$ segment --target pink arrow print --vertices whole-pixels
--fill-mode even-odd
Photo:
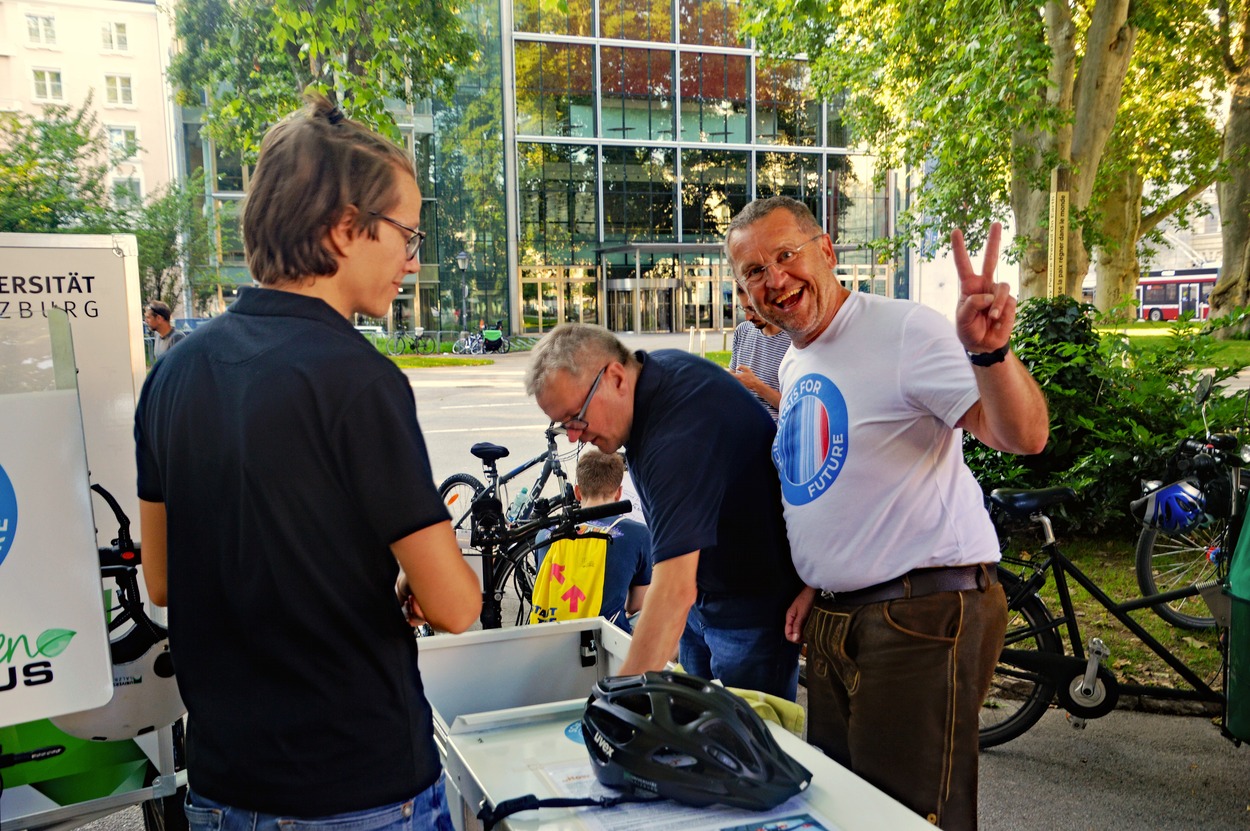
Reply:
[[[560,599],[568,600],[570,612],[575,614],[578,610],[578,606],[579,602],[586,599],[586,595],[575,585],[562,595]]]

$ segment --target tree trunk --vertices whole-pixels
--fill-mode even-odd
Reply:
[[[1243,62],[1237,74],[1230,78],[1231,105],[1224,132],[1222,160],[1227,166],[1226,175],[1216,186],[1222,223],[1223,261],[1220,279],[1211,297],[1211,317],[1227,316],[1233,309],[1250,305],[1250,62]]]
[[[1031,133],[1012,137],[1034,176],[1045,173],[1041,180],[1049,182],[1049,170],[1038,170],[1045,158],[1071,169],[1066,272],[1056,280],[1059,292],[1078,297],[1090,262],[1079,219],[1088,210],[1096,175],[1106,145],[1112,131],[1136,37],[1136,28],[1128,23],[1129,0],[1098,0],[1091,10],[1083,57],[1077,72],[1075,43],[1076,31],[1067,2],[1048,0],[1045,7],[1047,37],[1051,47],[1050,90],[1047,96],[1059,112],[1071,115],[1050,135]],[[1034,190],[1024,181],[1031,173],[1026,169],[1016,172],[1012,185],[1012,206],[1017,224],[1017,236],[1026,239],[1021,267],[1021,299],[1046,294],[1047,228],[1049,193]]]
[[[1063,119],[1053,132],[1041,130],[1020,130],[1012,137],[1013,155],[1017,160],[1011,182],[1011,202],[1016,224],[1017,242],[1023,249],[1020,267],[1020,301],[1047,294],[1047,226],[1049,194],[1033,187],[1029,179],[1035,173],[1048,182],[1051,175],[1045,164],[1068,163],[1071,155],[1072,127],[1070,121]],[[1049,86],[1046,94],[1048,103],[1061,113],[1071,113],[1076,66],[1075,27],[1067,0],[1046,0],[1044,11],[1046,35],[1052,53],[1048,72]]]
[[[1070,217],[1067,270],[1060,284],[1064,293],[1079,298],[1082,283],[1088,271],[1089,259],[1079,220],[1080,216],[1089,209],[1096,176],[1102,161],[1103,153],[1113,131],[1123,92],[1124,81],[1134,49],[1137,28],[1128,22],[1129,0],[1098,0],[1090,15],[1084,54],[1074,88],[1073,105],[1074,116],[1071,153],[1072,185],[1070,197]]]
[[[1108,190],[1097,207],[1102,219],[1100,230],[1106,242],[1094,251],[1096,278],[1094,305],[1102,312],[1118,309],[1115,318],[1120,319],[1133,319],[1133,308],[1119,305],[1133,296],[1139,272],[1136,245],[1140,235],[1143,179],[1136,171],[1126,171]]]

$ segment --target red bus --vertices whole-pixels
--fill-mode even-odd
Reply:
[[[1207,319],[1209,312],[1209,297],[1217,281],[1219,270],[1214,267],[1151,271],[1140,278],[1136,293],[1140,319],[1153,321],[1174,320],[1188,312],[1198,319]]]

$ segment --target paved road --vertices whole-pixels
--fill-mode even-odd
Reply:
[[[1024,737],[983,754],[980,798],[982,831],[1177,831],[1250,829],[1250,748],[1235,748],[1206,719],[1119,712],[1090,723],[1084,731],[1073,731],[1060,711],[1052,711]],[[476,441],[493,441],[511,448],[517,461],[542,452],[545,419],[521,388],[528,355],[500,356],[492,366],[435,368],[408,371],[416,394],[420,421],[427,437],[436,482],[455,472],[479,470],[467,448]],[[94,823],[91,831],[137,831],[143,827],[136,808]],[[632,348],[687,348],[687,335],[626,337]],[[707,349],[720,349],[719,343],[708,342]]]

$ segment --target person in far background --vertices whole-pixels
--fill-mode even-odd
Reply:
[[[791,343],[790,336],[778,326],[765,320],[757,314],[742,286],[734,283],[738,302],[744,312],[745,320],[735,328],[729,369],[742,384],[755,395],[768,410],[774,421],[778,419],[781,393],[777,370]]]
[[[175,329],[171,322],[172,312],[170,307],[162,301],[157,300],[149,302],[145,307],[143,319],[148,328],[152,330],[155,336],[153,348],[153,361],[159,358],[186,337],[186,333]]]

